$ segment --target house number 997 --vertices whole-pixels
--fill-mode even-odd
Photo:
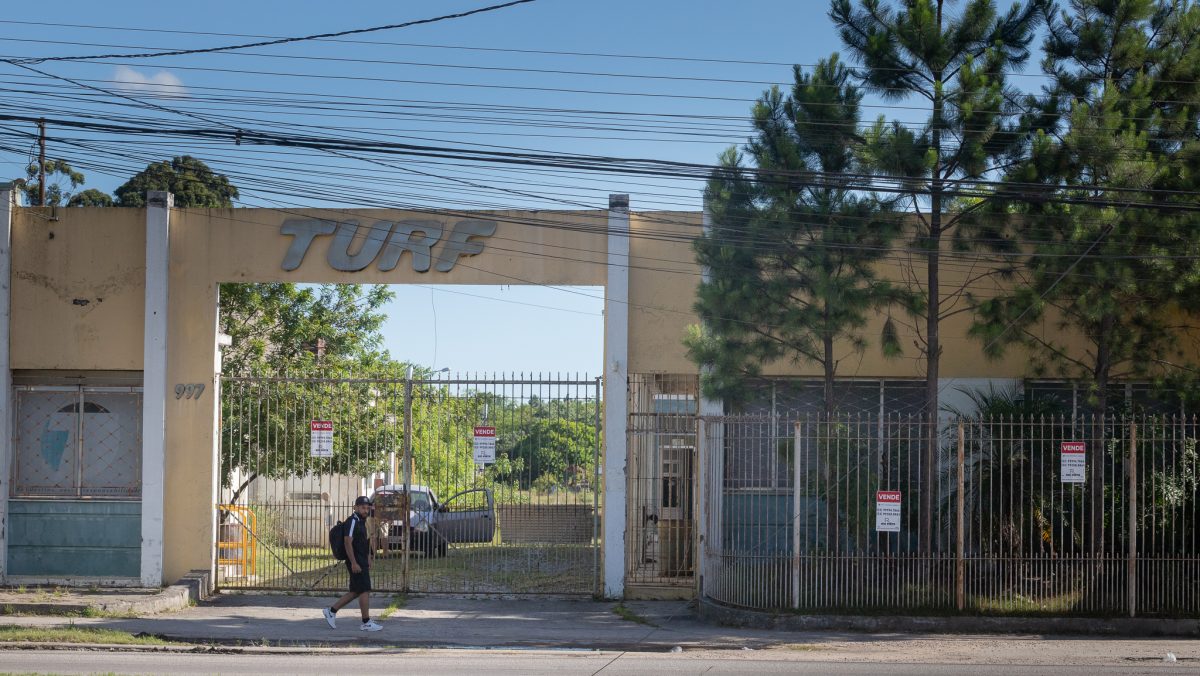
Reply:
[[[199,399],[205,389],[205,384],[201,383],[190,384],[178,383],[174,387],[176,399]]]

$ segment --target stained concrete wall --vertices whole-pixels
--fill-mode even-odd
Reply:
[[[693,310],[700,275],[691,241],[701,233],[701,214],[697,212],[636,212],[630,220],[633,233],[631,282],[630,373],[697,373],[697,366],[688,360],[682,342],[689,325],[700,322]],[[897,309],[893,314],[904,356],[890,359],[881,355],[878,338],[888,315],[879,313],[869,319],[862,333],[870,344],[860,353],[843,343],[836,351],[840,377],[924,378],[924,361],[920,356],[917,322]],[[984,357],[981,342],[967,335],[972,313],[961,312],[943,321],[941,328],[943,351],[939,372],[942,379],[957,378],[993,379],[1018,378],[1028,375],[1028,359],[1025,351],[1014,347],[1001,360]],[[950,295],[965,285],[978,297],[993,295],[1005,288],[996,276],[977,279],[986,266],[970,266],[948,261],[941,275],[943,294]],[[821,377],[820,365],[784,361],[765,366],[765,375]],[[879,265],[878,274],[881,279],[925,278],[925,267],[913,256],[904,269],[894,264]],[[1051,318],[1033,328],[1043,336],[1063,340],[1062,333]],[[967,301],[959,295],[945,302],[943,312],[964,308]],[[1073,350],[1083,349],[1080,337],[1067,337],[1064,342]]]
[[[112,370],[141,371],[145,265],[145,211],[140,209],[77,208],[73,209],[17,208],[14,213],[12,271],[11,369]]]

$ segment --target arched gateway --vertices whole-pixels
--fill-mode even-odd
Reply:
[[[232,496],[222,486],[222,449],[220,351],[217,329],[218,285],[231,282],[603,285],[605,294],[602,448],[598,476],[603,486],[588,515],[597,528],[582,539],[597,549],[587,564],[596,582],[581,591],[621,595],[628,581],[692,586],[694,425],[638,428],[638,412],[687,419],[697,412],[695,376],[680,345],[698,277],[687,242],[701,227],[700,213],[630,214],[627,196],[614,195],[608,211],[432,213],[366,210],[174,209],[168,193],[150,193],[147,209],[17,208],[9,191],[0,205],[0,426],[0,551],[0,582],[100,581],[158,586],[196,570],[215,572],[256,546],[268,547],[261,516],[222,506]],[[413,443],[395,450],[374,483],[412,484],[422,480],[412,475]],[[592,401],[599,417],[600,379],[544,385],[572,389],[566,396]],[[224,382],[227,402],[266,397],[251,384]],[[412,413],[412,381],[397,384],[397,411]],[[55,535],[44,533],[47,511],[55,518]],[[655,451],[632,457],[629,449],[648,444]],[[295,411],[295,418],[320,418],[319,414]],[[459,382],[461,388],[483,387],[483,383]],[[253,534],[244,524],[258,517]],[[381,388],[365,388],[376,399]]]

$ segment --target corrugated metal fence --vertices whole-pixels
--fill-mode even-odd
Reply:
[[[1167,416],[958,419],[931,425],[919,416],[830,418],[706,417],[701,421],[701,526],[702,594],[711,600],[737,607],[815,611],[920,611],[1013,614],[1184,616],[1200,613],[1200,508],[1196,443],[1200,430],[1197,419]]]

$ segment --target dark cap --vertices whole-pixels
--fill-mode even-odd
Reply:
[[[371,501],[368,497],[364,496],[360,496],[355,499],[354,506],[365,505],[369,505],[367,506],[373,505]]]

